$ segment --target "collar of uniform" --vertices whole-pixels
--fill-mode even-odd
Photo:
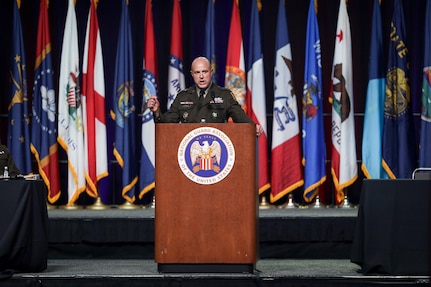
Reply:
[[[198,95],[200,99],[201,95],[202,95],[203,98],[205,98],[207,93],[207,90],[205,89],[200,89]]]

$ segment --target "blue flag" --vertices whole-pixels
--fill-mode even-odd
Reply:
[[[212,80],[214,82],[216,82],[216,61],[215,44],[214,15],[214,4],[215,0],[208,0],[207,13],[206,17],[205,30],[205,41],[204,54],[206,58],[210,60],[212,69],[213,69]]]
[[[362,142],[362,169],[366,177],[375,179],[384,178],[389,178],[382,165],[382,147],[383,125],[383,117],[385,93],[385,79],[382,28],[380,8],[378,0],[374,0],[370,48],[369,71],[369,77],[366,100],[364,120],[364,126]]]
[[[422,100],[421,123],[420,145],[419,152],[419,167],[426,167],[431,168],[431,53],[430,49],[431,45],[431,20],[429,16],[431,13],[431,1],[429,0],[427,2],[425,15],[429,15],[425,19],[424,51],[423,79],[422,88]]]
[[[135,191],[138,178],[138,172],[136,156],[136,113],[133,84],[133,61],[131,29],[129,17],[128,6],[126,0],[122,0],[122,10],[117,47],[115,76],[114,83],[114,94],[113,107],[114,113],[113,117],[116,123],[115,130],[115,138],[114,155],[122,169],[122,196],[129,202],[133,203],[135,200]]]
[[[318,192],[318,188],[326,179],[325,161],[326,159],[326,147],[324,138],[323,115],[322,90],[322,77],[321,54],[320,38],[316,14],[314,9],[314,0],[310,0],[307,24],[305,66],[304,74],[303,107],[303,143],[302,141],[303,151],[304,179],[304,191],[303,198],[310,203]]]
[[[390,178],[411,178],[414,169],[416,165],[416,150],[414,130],[411,106],[411,102],[409,80],[407,39],[405,29],[403,10],[401,0],[395,0],[394,5],[394,9],[390,29],[390,36],[388,65],[386,77],[386,88],[384,118],[383,141],[383,166],[388,173]]]
[[[8,109],[9,117],[8,142],[8,147],[17,166],[22,174],[28,174],[32,172],[31,163],[30,140],[31,140],[29,127],[30,123],[28,108],[28,103],[25,54],[20,15],[17,3],[18,2],[14,1],[13,19],[14,19],[12,35],[14,35],[13,39],[10,72],[11,81],[9,103]]]
[[[59,174],[58,155],[56,110],[56,97],[54,83],[54,74],[52,64],[51,44],[48,20],[48,12],[46,0],[40,0],[40,5],[37,42],[32,106],[33,107],[31,147],[31,151],[35,156],[39,167],[39,171],[48,189],[48,201],[53,204],[60,196],[60,183]]]

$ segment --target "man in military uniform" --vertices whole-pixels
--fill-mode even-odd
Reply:
[[[21,172],[17,167],[8,148],[4,145],[0,144],[0,175],[3,175],[4,169],[6,165],[8,168],[8,172],[10,177],[16,177],[16,176],[21,174]]]
[[[150,98],[146,106],[153,112],[155,122],[174,123],[221,123],[226,122],[230,117],[234,122],[241,123],[254,123],[245,113],[237,101],[234,95],[229,89],[219,86],[211,81],[213,72],[210,62],[206,57],[198,57],[192,63],[190,71],[194,81],[195,85],[179,92],[172,104],[169,111],[163,114],[160,112],[160,103],[156,97]],[[256,125],[256,132],[259,137],[262,131],[261,125]]]

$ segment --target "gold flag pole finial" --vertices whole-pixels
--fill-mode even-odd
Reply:
[[[17,0],[17,5],[19,10],[21,5],[21,0]]]
[[[314,6],[316,15],[318,12],[318,5],[317,0],[314,0]]]

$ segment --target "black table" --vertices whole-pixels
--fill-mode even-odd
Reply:
[[[363,274],[419,275],[429,275],[430,269],[430,238],[431,180],[410,180],[406,179],[388,180],[364,180],[362,186],[361,197],[351,255],[351,261],[361,266]]]
[[[46,200],[46,187],[42,180],[11,179],[7,180],[1,179],[0,182],[0,270],[10,269],[27,272],[37,272],[45,270],[47,266],[48,240],[48,220]]]

